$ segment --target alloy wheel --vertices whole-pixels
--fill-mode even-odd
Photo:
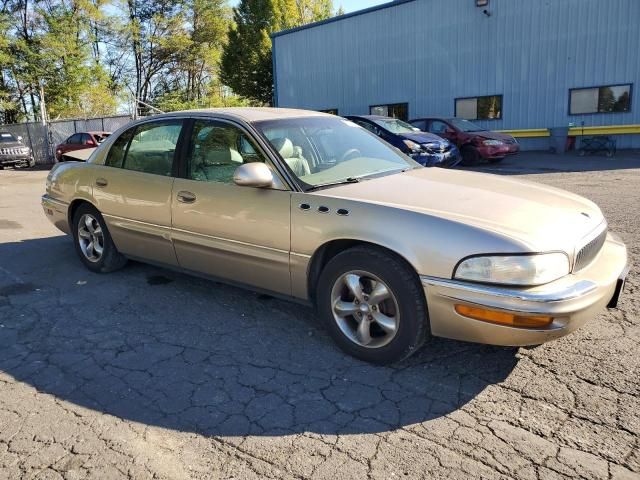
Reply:
[[[90,214],[83,214],[78,223],[78,240],[80,248],[85,257],[88,260],[92,262],[98,262],[102,258],[104,247],[104,234],[100,225],[100,224],[94,216]]]
[[[353,342],[363,347],[370,348],[380,348],[390,343],[396,335],[399,327],[400,315],[397,300],[391,289],[378,277],[368,272],[362,271],[350,271],[340,276],[335,282],[331,293],[332,311],[334,319],[342,333]]]

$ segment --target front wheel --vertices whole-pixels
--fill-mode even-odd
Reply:
[[[374,247],[356,247],[342,252],[331,259],[322,272],[319,280],[316,298],[318,312],[333,339],[347,353],[365,361],[382,365],[397,362],[416,352],[424,343],[429,333],[428,317],[423,290],[416,273],[403,261],[394,255]]]
[[[105,222],[99,211],[89,204],[81,204],[73,215],[73,231],[75,247],[80,259],[89,270],[98,273],[106,273],[122,268],[127,262],[126,257],[119,253],[113,242]]]
[[[463,147],[462,152],[461,150],[462,156],[462,165],[469,166],[473,166],[479,163],[481,158],[480,154],[476,148],[470,145]]]

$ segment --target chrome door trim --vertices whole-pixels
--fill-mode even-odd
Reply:
[[[161,237],[166,240],[171,241],[171,227],[154,224],[137,220],[134,220],[118,216],[102,213],[103,218],[112,225],[124,230]]]
[[[242,241],[219,237],[200,233],[177,228],[173,227],[172,231],[177,233],[186,234],[190,236],[195,236],[208,239],[215,241],[254,248],[268,251],[276,253],[287,254],[291,253],[287,250],[278,249],[271,247],[264,246]],[[173,234],[171,238],[176,238]]]

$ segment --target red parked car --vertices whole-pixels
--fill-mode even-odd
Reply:
[[[509,155],[519,153],[520,146],[515,138],[506,134],[486,130],[465,119],[457,118],[424,118],[409,121],[411,124],[420,129],[445,138],[455,144],[461,152],[463,158],[462,165],[473,165],[478,163],[482,160],[486,160],[491,163],[499,162]]]
[[[91,148],[95,148],[111,134],[111,132],[94,131],[90,132],[81,132],[73,134],[62,143],[56,147],[55,155],[58,161],[65,161],[64,154],[73,151]]]

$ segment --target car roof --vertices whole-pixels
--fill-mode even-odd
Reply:
[[[457,119],[462,120],[462,118],[458,117],[419,117],[409,120],[409,122],[421,120],[437,120],[449,122]]]
[[[335,118],[335,115],[315,111],[298,109],[263,107],[229,107],[225,108],[217,108],[189,110],[175,112],[154,116],[154,118],[158,118],[176,116],[183,116],[186,114],[199,114],[226,115],[239,117],[246,121],[251,122],[291,118],[310,117],[316,117],[321,116]]]
[[[345,117],[350,118],[360,118],[372,120],[378,120],[393,119],[392,117],[388,117],[379,115],[348,115]]]

